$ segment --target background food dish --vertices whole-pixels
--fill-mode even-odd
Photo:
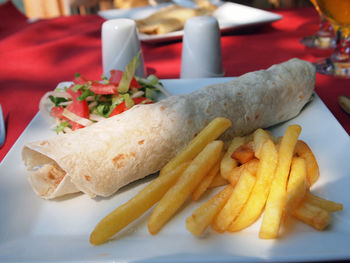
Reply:
[[[227,31],[244,27],[247,27],[260,24],[270,23],[282,19],[281,15],[276,14],[262,10],[230,2],[224,3],[222,1],[213,3],[219,7],[214,13],[214,17],[218,18],[219,26],[221,31]],[[124,18],[141,19],[146,17],[163,7],[170,5],[168,4],[161,4],[155,7],[151,6],[128,9],[116,9],[101,11],[98,14],[106,19]],[[139,34],[139,40],[146,42],[160,42],[181,39],[183,35],[183,30],[160,35],[153,35]]]
[[[96,223],[114,208],[128,200],[150,180],[152,176],[127,186],[110,198],[100,198],[93,200],[84,195],[78,194],[73,198],[62,198],[55,201],[46,201],[39,198],[34,194],[26,178],[27,173],[20,159],[20,153],[24,142],[55,135],[54,131],[48,131],[49,125],[42,115],[38,114],[33,120],[7,155],[0,166],[0,261],[22,260],[36,262],[41,261],[96,261],[100,262],[121,261],[135,261],[150,262],[165,260],[210,261],[217,262],[221,260],[234,262],[261,261],[290,261],[325,260],[350,258],[348,247],[350,240],[350,214],[349,209],[350,199],[347,193],[350,184],[348,154],[350,147],[350,138],[316,94],[313,100],[298,117],[270,130],[276,135],[281,135],[288,124],[297,123],[303,126],[301,139],[307,141],[315,154],[320,166],[321,177],[314,187],[314,193],[344,204],[344,211],[335,214],[330,229],[320,232],[298,222],[291,226],[291,230],[278,240],[262,240],[257,237],[258,222],[241,233],[220,235],[209,232],[202,238],[195,238],[185,229],[185,220],[209,195],[205,196],[198,204],[194,202],[180,211],[158,235],[152,237],[147,230],[147,221],[143,216],[118,235],[122,238],[98,247],[92,247],[88,241],[89,235]],[[165,86],[172,94],[182,94],[209,84],[227,81],[228,78],[213,79],[163,80]]]

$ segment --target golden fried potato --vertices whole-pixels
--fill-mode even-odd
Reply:
[[[226,179],[228,178],[233,168],[237,167],[238,163],[239,162],[231,157],[233,153],[237,148],[245,143],[245,138],[243,137],[235,137],[232,141],[221,162],[220,167],[220,172],[222,177]]]
[[[277,165],[278,154],[274,143],[269,139],[264,142],[261,150],[261,154],[258,168],[256,178],[257,176],[256,182],[253,189],[251,194],[246,204],[243,208],[241,212],[238,216],[232,223],[229,227],[228,230],[232,232],[239,231],[249,226],[256,221],[259,217],[263,209],[266,202],[273,177],[275,169]]]
[[[318,230],[323,230],[330,224],[331,218],[331,213],[326,210],[314,205],[310,204],[306,202],[302,202],[300,206],[296,208],[293,212],[293,216],[299,220],[309,225]]]
[[[275,141],[274,137],[269,133],[269,131],[258,128],[253,134],[254,147],[255,155],[259,160],[261,156],[261,150],[262,146],[266,140],[270,139],[273,143]]]
[[[231,158],[235,159],[241,164],[243,164],[249,161],[254,158],[254,152],[253,145],[250,143],[239,146],[233,153],[232,152]]]
[[[284,207],[286,200],[286,189],[288,177],[292,160],[295,145],[301,131],[301,127],[298,125],[291,125],[287,127],[287,128],[283,136],[278,153],[278,162],[273,180],[271,186],[270,192],[267,199],[262,223],[258,237],[266,239],[273,238],[277,238],[279,230]]]
[[[226,129],[230,127],[232,123],[229,119],[219,117],[212,120],[190,143],[179,153],[162,168],[160,172],[160,176],[172,170],[176,167],[181,163],[192,160],[194,158],[205,148],[208,143],[216,139],[226,131]]]
[[[236,186],[234,187],[233,192],[228,200],[222,209],[215,218],[212,223],[212,228],[219,232],[224,232],[238,215],[247,201],[250,195],[256,181],[256,177],[250,173],[248,168],[246,167],[243,171]]]
[[[248,170],[252,175],[256,176],[257,168],[258,170],[259,160],[255,158],[238,167],[234,168],[228,178],[228,180],[232,186],[235,186],[239,179],[244,169],[248,169]]]
[[[308,145],[303,141],[299,139],[295,147],[295,154],[299,157],[303,158],[306,162],[307,172],[308,186],[311,187],[318,179],[320,174],[319,169],[319,167],[316,159],[312,151]]]
[[[287,186],[287,197],[284,212],[286,219],[295,209],[295,208],[299,206],[300,202],[304,199],[307,188],[307,178],[306,163],[304,159],[296,157],[293,157],[289,178]]]
[[[330,212],[342,211],[343,209],[343,205],[340,203],[339,203],[322,198],[313,194],[308,191],[307,191],[305,195],[304,201],[310,204],[317,206]]]
[[[218,160],[222,151],[223,145],[223,141],[213,141],[206,146],[193,160],[187,169],[183,173],[181,177],[177,181],[165,194],[155,207],[148,221],[148,229],[151,234],[156,234],[164,225],[176,212],[180,208],[202,179],[210,170]]]
[[[228,185],[222,190],[217,194],[211,198],[194,211],[193,214],[186,219],[186,227],[189,232],[196,236],[200,236],[207,228],[212,221],[215,216],[222,208],[225,204],[232,193],[233,189],[232,185]]]
[[[210,185],[209,184],[209,188],[215,188],[221,186],[227,185],[228,183],[228,181],[221,176],[220,172],[219,171],[213,179]]]
[[[190,162],[186,162],[181,164],[169,173],[157,178],[149,184],[135,196],[126,203],[118,207],[100,221],[90,235],[90,244],[97,245],[101,244],[113,236],[139,217],[156,203],[176,181],[187,167],[189,166]]]
[[[192,195],[192,200],[197,201],[202,195],[202,194],[206,192],[216,175],[219,173],[220,167],[221,157],[218,161],[209,172],[202,180],[193,192]]]

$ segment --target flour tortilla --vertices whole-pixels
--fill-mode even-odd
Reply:
[[[290,119],[296,116],[311,98],[315,83],[315,69],[310,63],[297,59],[293,59],[284,63],[272,66],[268,69],[249,73],[223,84],[217,84],[202,88],[190,94],[170,97],[154,104],[138,105],[121,114],[99,122],[91,126],[66,134],[59,135],[50,139],[26,144],[23,149],[22,155],[24,163],[31,172],[29,178],[34,191],[41,197],[49,199],[70,193],[81,191],[91,196],[110,196],[123,186],[136,180],[156,172],[181,150],[198,132],[214,118],[219,116],[229,118],[233,124],[224,134],[221,139],[228,140],[234,136],[247,134],[258,128],[265,128]]]

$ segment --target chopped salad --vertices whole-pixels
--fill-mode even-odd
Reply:
[[[80,74],[76,74],[72,84],[68,87],[60,88],[46,94],[42,99],[40,103],[41,110],[48,110],[51,117],[56,120],[55,127],[57,133],[64,133],[76,130],[90,125],[103,119],[108,118],[121,113],[131,108],[135,105],[153,103],[156,93],[161,92],[166,92],[156,76],[151,75],[146,78],[139,78],[134,75],[136,69],[139,64],[139,54],[126,66],[125,71],[117,70],[111,70],[109,79],[105,76],[101,75],[102,81],[90,80]]]

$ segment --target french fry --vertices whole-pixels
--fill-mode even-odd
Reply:
[[[321,208],[326,210],[330,212],[342,211],[343,209],[343,205],[339,203],[334,202],[320,197],[313,194],[308,191],[307,191],[305,195],[304,202]]]
[[[284,211],[285,217],[287,219],[304,198],[306,192],[307,186],[307,178],[306,163],[304,159],[297,157],[293,157],[291,168],[287,186],[287,196],[286,203]]]
[[[94,245],[98,245],[103,243],[116,234],[143,214],[157,202],[175,182],[189,165],[191,162],[186,162],[181,164],[172,171],[162,177],[158,177],[149,184],[135,196],[127,202],[114,210],[100,221],[96,226],[90,236],[90,243]]]
[[[278,162],[273,180],[271,186],[270,192],[267,199],[265,209],[261,226],[259,234],[259,237],[265,239],[277,238],[279,230],[284,207],[286,200],[286,187],[291,163],[295,145],[301,131],[301,127],[298,125],[289,125],[286,131],[282,138],[281,144],[278,153]]]
[[[326,210],[314,205],[310,204],[306,202],[302,202],[301,205],[296,208],[293,212],[293,216],[299,220],[309,225],[318,230],[323,230],[330,224],[331,218],[331,213]]]
[[[228,183],[228,181],[221,176],[220,172],[218,173],[217,173],[215,177],[213,179],[210,185],[209,184],[209,188],[215,188],[221,186],[227,185]]]
[[[228,228],[229,231],[233,232],[241,230],[249,226],[257,220],[261,213],[266,201],[269,191],[271,183],[277,163],[278,154],[274,143],[269,139],[264,142],[261,151],[261,155],[257,172],[257,179],[250,196],[246,204],[241,211],[241,212]]]
[[[252,143],[248,143],[240,146],[232,153],[231,158],[236,159],[241,164],[243,164],[249,161],[254,158],[254,152],[253,145]]]
[[[231,156],[233,153],[237,148],[245,143],[245,138],[243,137],[235,137],[232,141],[229,147],[221,161],[220,167],[220,171],[221,175],[223,178],[227,179],[233,169],[234,168],[238,165],[238,161],[232,158]]]
[[[230,120],[222,117],[217,117],[210,122],[186,147],[165,165],[160,171],[160,176],[172,170],[181,163],[192,160],[196,156],[203,150],[208,143],[218,138],[222,134],[229,128],[232,124]]]
[[[313,185],[318,179],[320,174],[319,169],[319,167],[316,159],[312,151],[308,145],[303,141],[299,139],[295,147],[295,151],[296,155],[304,159],[305,159],[306,163],[307,171],[307,175],[308,183],[309,187]]]
[[[183,173],[177,181],[165,194],[155,207],[148,221],[148,229],[151,234],[156,234],[163,226],[175,213],[178,210],[202,179],[210,170],[218,160],[223,147],[223,141],[213,141],[206,146],[193,160],[187,169]]]
[[[259,159],[260,159],[262,146],[267,139],[269,139],[274,142],[274,137],[267,131],[260,128],[253,133],[253,137],[255,152],[255,156]]]
[[[252,175],[256,176],[256,172],[259,164],[259,160],[255,158],[248,162],[238,167],[234,168],[228,178],[228,180],[232,186],[235,186],[239,179],[244,169],[248,169],[248,170]]]
[[[218,173],[220,169],[220,158],[219,160],[213,167],[209,172],[203,179],[192,193],[192,200],[197,201],[208,188],[212,182],[214,178]]]
[[[247,167],[243,171],[237,184],[234,188],[232,193],[228,200],[222,209],[217,215],[214,219],[211,225],[216,231],[220,232],[224,232],[238,215],[243,207],[247,201],[256,181],[256,177],[250,173]]]
[[[204,203],[193,212],[193,214],[186,219],[186,227],[189,232],[196,236],[200,236],[207,228],[210,224],[215,216],[222,208],[225,204],[227,200],[232,194],[233,188],[230,184],[222,190],[217,194]]]

